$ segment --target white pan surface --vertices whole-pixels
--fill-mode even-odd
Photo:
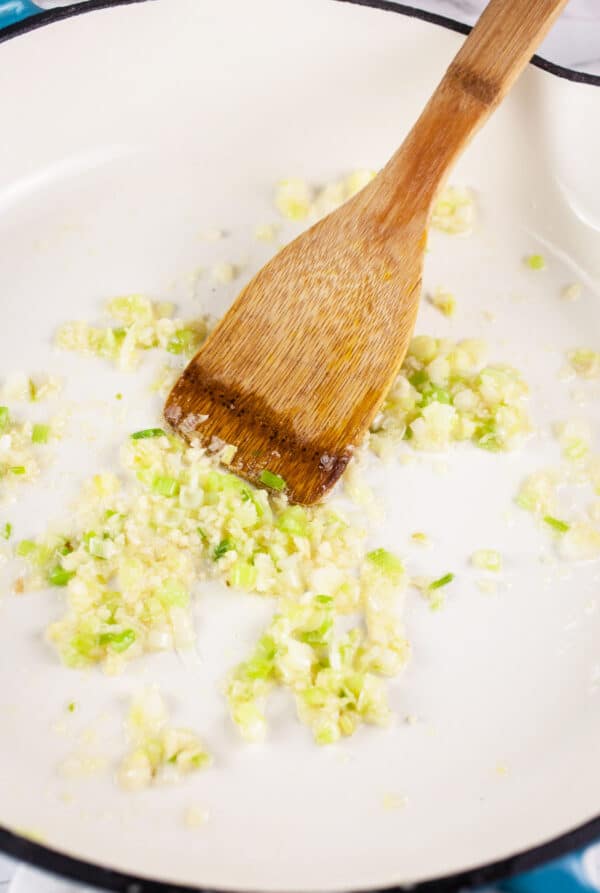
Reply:
[[[359,889],[414,882],[470,868],[539,844],[594,818],[600,805],[600,569],[597,563],[553,564],[551,542],[512,501],[523,475],[559,459],[559,446],[547,433],[551,423],[586,416],[594,426],[595,448],[600,449],[599,384],[585,383],[586,407],[572,401],[574,383],[559,380],[566,348],[600,344],[600,189],[597,160],[600,141],[600,87],[569,83],[532,67],[466,155],[452,179],[475,189],[480,209],[476,231],[467,239],[432,234],[424,286],[444,285],[457,295],[459,311],[451,322],[424,305],[417,331],[488,339],[492,359],[520,367],[531,386],[531,412],[540,433],[516,453],[497,455],[467,447],[409,464],[371,465],[369,479],[386,512],[372,539],[403,554],[412,573],[451,570],[457,575],[444,610],[434,613],[414,591],[406,596],[406,624],[414,655],[404,675],[390,686],[397,723],[389,730],[366,728],[338,746],[318,749],[286,698],[275,699],[269,738],[260,746],[244,745],[229,721],[219,683],[255,639],[273,605],[205,584],[195,605],[200,661],[188,667],[172,654],[144,659],[116,678],[64,669],[42,637],[48,621],[60,615],[63,594],[56,590],[16,597],[10,590],[18,565],[4,565],[0,608],[0,825],[37,834],[55,850],[143,877],[191,885],[270,891]],[[28,33],[0,46],[0,290],[1,328],[0,377],[19,369],[54,372],[66,378],[65,400],[77,403],[53,467],[0,515],[14,524],[17,539],[41,534],[48,521],[63,516],[86,475],[115,465],[119,444],[130,431],[154,423],[161,403],[147,392],[150,371],[126,376],[99,361],[56,353],[50,343],[55,326],[70,319],[97,320],[105,298],[132,291],[177,301],[181,314],[223,309],[272,249],[253,238],[256,225],[277,220],[271,196],[277,179],[297,175],[321,183],[363,166],[380,167],[401,141],[463,37],[401,14],[326,1],[159,0],[94,12]],[[160,685],[176,722],[197,729],[215,754],[214,767],[176,786],[127,795],[116,786],[113,771],[126,746],[122,729],[129,696],[151,681]],[[500,549],[505,560],[502,584],[494,596],[480,592],[468,555],[482,546]],[[193,297],[189,275],[222,259],[243,264],[243,279],[215,290],[208,276],[198,280]],[[60,765],[84,745],[106,761],[105,768],[84,779],[65,777]],[[209,811],[209,821],[199,829],[186,828],[183,814],[192,805]],[[523,266],[523,255],[540,251],[547,257],[547,270],[536,274]],[[427,554],[409,543],[414,530],[425,530],[436,545]],[[578,302],[561,301],[560,289],[575,280],[584,284]],[[216,226],[229,232],[220,243],[201,240],[199,233]],[[116,419],[114,393],[124,393],[125,419]],[[65,723],[65,705],[72,700],[81,706]],[[281,238],[289,239],[299,228],[284,223]]]

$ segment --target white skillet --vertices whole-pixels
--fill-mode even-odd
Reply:
[[[0,822],[0,847],[69,875],[122,890],[137,882],[244,891],[339,891],[438,881],[450,887],[506,872],[513,854],[527,852],[519,867],[598,834],[600,805],[599,565],[560,566],[541,561],[550,545],[527,515],[511,506],[522,475],[559,458],[554,440],[540,436],[519,453],[500,456],[467,448],[405,466],[372,466],[369,479],[386,508],[386,522],[372,537],[404,555],[411,569],[456,573],[445,610],[435,614],[411,594],[405,608],[415,658],[390,695],[399,722],[390,732],[368,729],[333,749],[316,749],[285,698],[277,702],[269,739],[261,748],[241,744],[227,718],[218,682],[248,648],[273,606],[207,586],[196,601],[200,662],[189,668],[170,655],[143,660],[119,678],[62,669],[43,639],[43,628],[62,609],[57,591],[16,598],[9,590],[15,567],[6,568],[0,610]],[[272,184],[281,177],[300,176],[321,183],[360,166],[378,166],[401,140],[461,40],[460,34],[390,10],[327,1],[157,0],[124,4],[91,3],[85,15],[46,14],[47,28],[17,28],[0,48],[0,278],[1,328],[0,377],[15,369],[54,371],[67,379],[66,399],[80,403],[52,471],[6,512],[19,538],[42,533],[47,520],[68,515],[68,504],[86,474],[115,464],[118,444],[130,431],[154,421],[160,403],[148,397],[149,370],[127,378],[99,362],[54,353],[50,336],[58,322],[99,317],[103,298],[133,290],[178,301],[183,314],[223,308],[270,251],[253,237],[255,225],[273,221]],[[465,156],[453,179],[476,190],[480,212],[476,231],[469,240],[433,234],[424,286],[445,285],[459,298],[458,317],[449,323],[424,304],[417,330],[455,336],[484,336],[494,358],[520,367],[532,386],[531,410],[538,427],[581,415],[559,373],[567,347],[600,346],[599,301],[600,265],[600,91],[596,83],[576,83],[533,67]],[[128,697],[149,681],[160,684],[176,722],[197,728],[216,755],[215,768],[175,787],[129,796],[116,787],[112,772],[125,747],[122,729]],[[505,559],[504,582],[495,596],[481,594],[467,556],[480,547],[499,548]],[[90,727],[96,736],[86,745],[107,760],[107,770],[85,779],[66,779],[58,769]],[[221,259],[243,264],[243,278],[214,292],[207,276],[191,288],[190,274]],[[202,829],[186,829],[182,816],[192,804],[208,809],[211,818]],[[600,448],[599,392],[587,384],[589,417]],[[436,547],[427,555],[408,544],[413,530],[426,530]],[[549,259],[544,273],[527,271],[521,258],[539,250]],[[560,287],[577,280],[584,284],[579,302],[561,302]],[[230,234],[219,243],[202,240],[199,233],[218,226]],[[114,393],[125,394],[126,419],[114,421]],[[407,799],[403,808],[385,809],[387,795]],[[64,726],[65,705],[71,700],[81,707]],[[27,841],[23,833],[41,835],[44,847]]]

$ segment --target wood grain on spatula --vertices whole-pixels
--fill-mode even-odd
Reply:
[[[455,159],[509,89],[567,0],[491,0],[404,143],[377,177],[363,191],[284,248],[248,284],[183,373],[170,394],[165,409],[165,419],[185,437],[197,437],[207,446],[221,441],[238,447],[230,468],[257,484],[265,470],[284,478],[290,500],[308,505],[320,499],[342,474],[356,446],[360,444],[400,366],[410,339],[418,306],[427,227],[435,197]]]

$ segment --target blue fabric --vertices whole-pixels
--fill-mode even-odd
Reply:
[[[587,850],[583,850],[548,863],[542,867],[523,874],[499,885],[499,890],[509,893],[598,893],[600,887],[595,879],[591,876],[585,861],[584,857]]]
[[[38,13],[42,10],[30,0],[0,0],[0,29],[6,27]]]

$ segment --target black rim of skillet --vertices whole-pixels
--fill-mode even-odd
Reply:
[[[140,877],[68,856],[0,826],[0,851],[52,873],[66,877],[93,887],[127,893],[196,893],[221,893],[218,888],[173,884]],[[600,815],[568,832],[542,844],[496,861],[456,873],[409,885],[409,889],[415,893],[448,893],[485,885],[530,870],[588,844],[600,837]],[[43,26],[91,11],[143,2],[148,0],[90,0],[42,12],[3,29],[0,33],[0,43]],[[463,34],[470,33],[470,26],[447,17],[388,0],[335,0],[421,19]],[[600,76],[569,69],[535,55],[532,64],[554,75],[571,81],[600,87]],[[399,893],[407,887],[399,886],[386,888],[379,893]]]

